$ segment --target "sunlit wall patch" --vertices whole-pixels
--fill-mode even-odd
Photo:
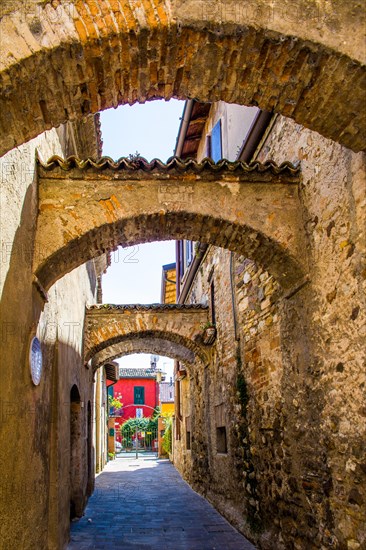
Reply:
[[[33,337],[31,341],[29,355],[29,362],[32,380],[34,385],[39,385],[41,380],[43,365],[42,353],[41,344],[37,337]]]

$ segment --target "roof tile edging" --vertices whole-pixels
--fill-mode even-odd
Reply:
[[[201,304],[95,304],[86,307],[87,312],[99,311],[103,312],[104,311],[157,311],[170,310],[174,311],[176,310],[180,311],[201,310],[208,311],[208,306]]]
[[[284,174],[295,176],[300,174],[301,169],[299,164],[295,165],[288,161],[282,163],[278,166],[274,161],[269,160],[264,163],[255,161],[248,164],[243,162],[237,161],[234,162],[223,159],[215,163],[212,159],[206,158],[199,162],[192,159],[183,160],[178,157],[171,157],[165,164],[159,159],[153,159],[150,163],[144,157],[133,158],[121,157],[118,161],[114,161],[109,157],[103,157],[98,160],[88,158],[84,160],[80,159],[75,156],[70,156],[66,160],[54,154],[45,164],[38,156],[37,163],[46,171],[51,171],[54,169],[60,168],[65,171],[69,171],[75,168],[81,170],[85,170],[90,168],[98,170],[111,169],[115,171],[142,171],[146,172],[159,171],[167,172],[175,170],[183,172],[193,171],[197,173],[208,171],[212,173],[218,173],[222,171],[252,173],[252,172],[261,173],[269,172],[275,175]]]

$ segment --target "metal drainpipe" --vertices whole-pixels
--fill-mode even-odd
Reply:
[[[180,289],[180,261],[179,240],[177,240],[175,244],[176,252],[176,302],[179,303]]]
[[[237,316],[236,308],[235,291],[234,276],[233,272],[234,256],[234,252],[231,252],[230,259],[230,279],[231,289],[232,307],[234,326],[235,341],[240,341],[240,337],[238,329]]]
[[[180,157],[182,152],[183,146],[191,116],[194,103],[194,99],[190,99],[186,101],[183,112],[180,127],[178,132],[178,136],[174,152],[174,156]]]
[[[266,130],[273,116],[273,113],[264,111],[260,111],[254,122],[238,156],[238,160],[244,162],[249,163],[252,159],[255,152]]]
[[[273,113],[265,111],[260,111],[253,123],[249,133],[238,155],[238,160],[244,162],[249,163],[252,159],[269,125],[274,117]],[[240,342],[240,336],[238,326],[235,296],[235,285],[233,269],[234,261],[234,252],[231,252],[230,263],[230,278],[232,302],[232,307],[234,324],[235,340]]]
[[[179,296],[178,301],[179,305],[184,303],[193,282],[194,278],[203,259],[207,250],[209,245],[201,243],[199,243],[198,249],[196,254],[190,267],[187,278],[184,283],[184,285],[181,293]]]

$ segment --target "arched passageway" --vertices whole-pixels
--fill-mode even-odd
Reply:
[[[0,27],[3,47],[0,80],[1,102],[0,108],[1,154],[52,127],[119,104],[141,102],[156,98],[181,98],[194,97],[202,101],[222,100],[242,104],[255,104],[293,118],[299,123],[341,143],[356,151],[365,148],[365,88],[364,10],[356,0],[343,4],[334,0],[322,4],[301,0],[284,4],[278,1],[265,5],[255,1],[243,3],[224,0],[213,3],[207,0],[148,2],[143,0],[132,3],[128,1],[101,3],[91,0],[83,0],[40,3],[32,0],[22,9],[9,0],[4,2]]]
[[[202,353],[199,347],[194,351],[184,344],[169,339],[170,335],[161,331],[142,331],[142,332],[125,336],[117,337],[118,342],[112,344],[97,353],[93,356],[93,365],[96,369],[106,363],[127,355],[140,354],[155,354],[177,360],[187,364],[192,364],[196,361],[200,360],[200,356],[197,355],[197,349]]]
[[[136,2],[134,11],[128,12],[130,2],[119,2],[116,14],[102,18],[98,6],[89,0],[87,4],[96,10],[83,10],[84,2],[44,4],[39,17],[21,20],[19,13],[1,20],[1,36],[5,45],[1,78],[1,118],[2,152],[63,121],[79,119],[84,115],[119,103],[141,101],[158,97],[196,97],[202,100],[222,99],[244,103],[258,103],[261,107],[276,110],[356,150],[365,147],[364,68],[361,57],[364,19],[356,2],[326,1],[317,23],[306,8],[315,4],[307,1],[283,3],[294,22],[291,26],[285,16],[265,21],[255,9],[255,17],[232,14],[232,2],[166,2],[161,11],[164,21],[157,17],[152,3]],[[299,360],[298,347],[287,345],[295,367],[287,370],[286,383],[297,381],[298,395],[292,396],[282,418],[292,420],[294,429],[285,431],[294,444],[295,454],[268,458],[273,467],[293,465],[295,485],[284,484],[293,509],[299,504],[292,488],[303,481],[300,456],[309,461],[309,488],[318,488],[319,493],[309,495],[300,489],[311,513],[308,517],[313,530],[317,522],[327,532],[337,525],[340,544],[346,545],[356,531],[343,524],[344,511],[350,506],[350,519],[358,513],[344,488],[351,489],[351,476],[346,467],[358,451],[356,432],[361,423],[346,424],[347,414],[342,410],[349,404],[356,419],[352,398],[359,390],[359,380],[347,373],[360,370],[352,362],[357,352],[353,336],[359,325],[351,324],[359,310],[350,296],[337,302],[332,284],[349,288],[350,276],[358,271],[352,265],[343,270],[338,243],[334,246],[314,246],[314,259],[325,257],[323,266],[317,260],[311,273],[318,277],[317,284],[319,307],[312,310],[304,298],[308,318],[320,328],[305,351],[306,361]],[[210,219],[200,214],[201,229],[191,235],[204,242],[205,235],[221,246],[228,244],[264,265],[278,265],[278,281],[282,272],[274,240],[267,248],[267,234],[248,225],[225,224],[221,218],[213,218],[219,227],[209,235],[205,231]],[[138,218],[138,225],[146,225],[149,236],[178,235],[183,222],[192,222],[191,212],[182,208],[176,218],[164,216],[158,209],[147,220]],[[41,465],[47,480],[46,439],[43,435],[33,459],[29,487],[40,487],[32,468]],[[33,507],[37,513],[25,511],[23,541],[48,513],[46,504]],[[9,544],[14,540],[13,516],[23,508],[18,497],[3,517],[8,524],[6,538]],[[318,228],[335,232],[340,224],[323,216],[323,204],[318,200],[320,213],[310,209],[313,219],[319,220]],[[298,526],[293,526],[283,502],[279,502],[276,487],[272,510],[283,512],[283,529],[298,533]],[[53,257],[48,265],[50,274],[60,276],[74,267],[67,263],[68,249],[65,255],[65,264]],[[351,353],[341,350],[345,368],[338,358],[339,350],[332,343],[338,333],[349,338]],[[29,281],[19,269],[18,301],[21,305]],[[48,26],[42,14],[66,14],[70,18]],[[284,341],[291,329],[302,337],[303,325],[289,317],[288,330],[284,332]],[[131,232],[131,242],[140,242],[141,234],[134,226],[136,218],[126,223]],[[299,447],[296,425],[307,434],[308,447]],[[47,547],[44,528],[41,536],[29,539],[35,547]],[[119,240],[105,237],[96,249],[102,251],[106,243],[113,248]],[[79,250],[87,250],[94,238],[102,233],[90,233]],[[18,375],[12,375],[6,393],[17,387]],[[24,466],[13,470],[24,487]],[[83,18],[67,14],[65,5],[83,13]],[[350,191],[350,179],[341,172],[342,187]],[[345,440],[352,451],[340,454],[337,449]],[[345,389],[345,399],[335,395],[336,383]],[[196,19],[194,6],[210,7]],[[309,403],[310,430],[303,420]],[[298,411],[294,409],[298,396],[314,395],[313,400],[300,397]],[[34,305],[25,300],[23,310],[29,313]],[[320,465],[310,463],[314,448]],[[350,427],[350,433],[337,431],[337,425]],[[8,464],[14,454],[15,445],[8,448]],[[338,193],[336,202],[346,204],[345,195]],[[35,403],[26,385],[26,402]],[[230,232],[244,237],[240,245]],[[38,402],[48,405],[45,391]],[[329,267],[332,263],[341,266],[339,273]],[[313,448],[314,433],[321,444]],[[23,232],[31,228],[31,224],[21,224]],[[334,426],[330,402],[336,410]],[[4,428],[10,434],[12,425],[9,421]],[[355,227],[350,215],[345,224]],[[115,227],[107,222],[106,233]],[[248,243],[257,243],[253,253]],[[68,384],[63,398],[68,402]],[[255,251],[262,247],[263,258]],[[322,487],[331,495],[321,495]],[[324,538],[320,544],[334,543]],[[5,0],[0,9],[12,3]],[[219,14],[212,4],[221,6]],[[355,244],[350,241],[351,256]],[[343,478],[346,485],[336,481]],[[21,29],[25,38],[21,43]]]
[[[72,159],[67,161],[54,157],[45,165],[39,165],[39,210],[34,261],[34,271],[41,285],[47,289],[60,277],[85,261],[115,248],[120,244],[129,245],[158,240],[186,238],[212,244],[245,254],[270,271],[285,289],[290,289],[302,282],[307,271],[304,253],[304,229],[302,225],[302,209],[298,193],[299,169],[286,162],[278,167],[272,163],[247,165],[222,161],[216,165],[208,160],[200,164],[193,161],[172,160],[166,165],[156,160],[149,164],[145,160],[129,161],[124,159],[117,164],[106,158],[97,162]]]
[[[199,341],[201,326],[208,321],[208,308],[201,305],[161,305],[157,304],[148,306],[134,305],[115,306],[111,305],[92,306],[88,308],[86,314],[84,340],[84,357],[86,362],[93,358],[95,368],[107,361],[125,354],[126,348],[129,353],[148,351],[158,351],[174,358],[193,360],[197,356],[197,360],[205,360],[205,351]]]

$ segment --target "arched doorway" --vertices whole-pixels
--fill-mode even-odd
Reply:
[[[81,516],[83,507],[83,496],[81,484],[82,476],[82,411],[80,395],[77,385],[73,385],[70,392],[70,519]]]
[[[94,484],[94,479],[93,458],[94,454],[93,453],[92,428],[92,409],[90,399],[87,406],[87,476],[88,474],[87,483],[87,494],[89,497],[93,490]]]

